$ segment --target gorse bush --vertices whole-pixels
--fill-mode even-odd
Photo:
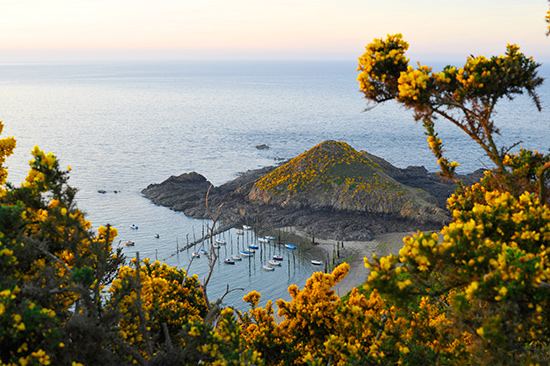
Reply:
[[[117,235],[116,229],[108,225],[100,227],[95,234],[90,230],[91,224],[76,207],[74,200],[76,190],[68,184],[69,169],[62,170],[55,155],[45,153],[35,146],[32,151],[29,174],[19,188],[7,183],[7,170],[0,165],[2,181],[0,191],[0,365],[111,365],[140,364],[144,365],[217,364],[222,361],[231,364],[263,364],[258,353],[241,347],[240,329],[231,310],[207,304],[196,275],[188,277],[184,271],[156,262],[131,260],[131,267],[124,265],[125,260],[120,247],[113,248],[113,242]],[[15,146],[15,138],[0,139],[0,161],[11,155]]]
[[[120,336],[133,348],[139,351],[144,358],[150,358],[153,347],[147,348],[152,344],[163,344],[173,341],[181,346],[185,345],[180,334],[184,325],[190,322],[195,322],[205,317],[208,310],[198,283],[198,276],[187,277],[185,272],[158,262],[150,263],[149,259],[145,259],[139,269],[139,280],[135,267],[122,266],[117,276],[109,290],[110,295],[108,305],[115,312],[119,312],[121,316],[118,326]],[[135,258],[131,264],[137,264]],[[140,292],[138,301],[138,290]]]
[[[435,131],[437,118],[444,118],[460,128],[481,146],[496,166],[487,172],[481,182],[469,188],[459,184],[457,191],[448,201],[448,208],[452,215],[452,222],[438,233],[420,233],[405,239],[405,244],[398,254],[365,261],[371,270],[366,287],[383,295],[387,304],[403,310],[416,308],[417,300],[433,302],[439,309],[430,316],[444,320],[436,331],[440,333],[436,338],[443,340],[445,331],[454,337],[454,344],[466,357],[460,363],[483,364],[549,364],[550,268],[548,259],[550,240],[550,209],[548,203],[549,156],[522,148],[517,154],[510,153],[511,147],[497,147],[493,136],[500,132],[493,118],[493,112],[498,100],[526,92],[540,110],[536,88],[543,82],[537,75],[538,64],[521,53],[516,45],[508,45],[505,56],[487,58],[483,56],[469,58],[463,67],[446,66],[440,74],[425,66],[411,67],[404,55],[408,45],[399,34],[382,39],[376,39],[359,60],[360,85],[370,103],[378,103],[393,99],[414,111],[415,119],[424,122],[429,147],[437,158],[443,178],[456,180],[453,174],[459,163],[448,161],[443,154],[443,143]],[[404,317],[411,318],[405,311]]]
[[[103,313],[103,288],[111,282],[123,260],[120,249],[113,250],[111,246],[117,231],[109,226],[99,228],[97,235],[91,232],[89,223],[75,205],[74,198],[76,191],[67,184],[68,171],[60,169],[58,161],[53,154],[46,154],[36,147],[32,151],[29,173],[19,188],[6,183],[6,170],[2,168],[4,184],[0,188],[0,312],[1,316],[0,337],[1,344],[0,359],[4,364],[70,364],[72,359],[89,359],[99,362],[114,359],[107,348],[108,338],[102,336],[113,326],[113,316]],[[13,138],[2,139],[1,161],[11,154],[16,143]]]

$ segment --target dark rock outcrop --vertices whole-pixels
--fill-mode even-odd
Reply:
[[[409,167],[401,170],[380,158],[365,152],[349,151],[348,156],[338,146],[344,146],[346,150],[350,146],[330,141],[321,144],[296,158],[277,166],[248,171],[231,181],[210,190],[209,203],[212,212],[223,203],[223,208],[220,212],[222,223],[231,227],[245,223],[266,229],[294,226],[323,238],[354,240],[370,240],[376,233],[416,230],[438,230],[450,218],[446,209],[446,200],[454,190],[454,182],[442,182],[437,173],[430,173],[423,167]],[[150,185],[141,192],[156,204],[162,205],[196,218],[208,218],[206,207],[206,193],[211,184],[200,174],[194,172],[171,177],[162,183]],[[479,171],[462,177],[467,184],[478,181],[483,172]],[[298,187],[300,180],[299,172],[304,177],[310,175],[316,179],[307,179],[307,185]],[[391,197],[391,202],[385,202],[380,195],[389,198],[388,192],[402,192]],[[325,161],[337,161],[344,165],[327,165]],[[317,147],[322,154],[315,155],[311,153]],[[316,163],[301,164],[308,159]],[[362,187],[373,187],[377,189],[358,189]],[[353,155],[351,164],[346,161]]]
[[[178,176],[172,176],[160,184],[150,184],[147,188],[142,191],[152,202],[158,205],[166,206],[176,211],[184,211],[195,206],[197,202],[204,198],[211,184],[205,177],[196,172],[182,174]]]

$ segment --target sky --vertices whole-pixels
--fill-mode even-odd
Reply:
[[[101,60],[259,59],[354,60],[363,53],[365,46],[374,39],[401,32],[410,45],[408,56],[413,60],[464,60],[469,54],[490,56],[503,54],[507,43],[517,43],[524,53],[540,61],[550,61],[550,37],[545,37],[546,25],[544,19],[549,1],[540,0],[287,0],[0,0],[0,62],[92,61]]]

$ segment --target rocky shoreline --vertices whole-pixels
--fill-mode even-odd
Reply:
[[[456,188],[454,182],[442,182],[438,174],[429,172],[423,167],[411,167],[400,169],[373,155],[368,158],[375,162],[385,174],[405,186],[428,195],[438,213],[434,216],[427,208],[415,216],[409,216],[380,212],[364,212],[351,210],[333,209],[329,207],[315,207],[311,204],[287,206],[267,203],[250,198],[250,193],[256,181],[283,165],[262,168],[241,173],[237,178],[215,188],[205,177],[195,172],[187,173],[171,177],[159,184],[151,184],[141,192],[155,204],[168,207],[176,211],[183,211],[185,215],[195,218],[210,218],[206,208],[206,196],[210,187],[208,202],[212,215],[216,214],[218,207],[223,204],[218,216],[224,228],[236,227],[244,224],[253,226],[257,230],[274,230],[278,228],[292,226],[320,239],[367,241],[372,240],[376,234],[422,230],[438,230],[448,221],[449,216],[446,210],[446,200]],[[471,184],[479,180],[483,175],[482,169],[470,174],[458,177],[466,184]]]

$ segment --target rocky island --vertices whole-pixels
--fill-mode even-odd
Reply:
[[[446,207],[446,200],[454,190],[454,182],[442,182],[437,173],[430,173],[423,167],[397,168],[381,158],[363,151],[357,151],[344,142],[326,141],[281,165],[244,172],[237,178],[215,188],[205,177],[195,172],[173,176],[159,184],[151,184],[141,192],[156,204],[165,206],[195,218],[208,218],[206,207],[206,194],[210,186],[209,207],[217,207],[223,203],[220,218],[224,226],[229,227],[246,224],[268,230],[292,226],[323,239],[371,240],[375,234],[402,231],[439,229],[451,218]],[[480,179],[483,174],[481,170],[459,177],[469,185]]]

